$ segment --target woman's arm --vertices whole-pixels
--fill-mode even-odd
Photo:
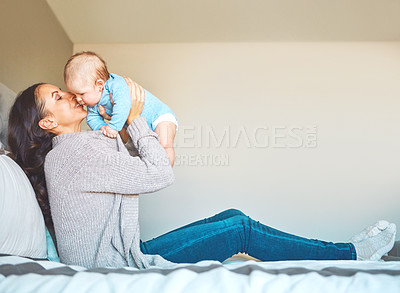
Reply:
[[[128,126],[127,131],[135,147],[138,151],[138,156],[134,157],[130,156],[127,151],[118,151],[101,147],[102,144],[90,144],[92,157],[85,176],[88,172],[90,177],[84,185],[87,191],[98,192],[105,192],[127,194],[132,194],[153,192],[166,187],[174,182],[174,175],[165,152],[158,140],[157,134],[151,131],[148,126],[144,117],[140,117],[144,103],[144,91],[142,87],[134,82],[130,79],[126,79],[131,91],[132,106],[127,120]],[[120,148],[124,147],[121,140],[117,141]],[[100,138],[107,140],[106,136]]]
[[[166,187],[172,184],[174,180],[174,176],[172,168],[166,155],[165,151],[159,143],[157,135],[149,129],[144,116],[134,120],[129,126],[127,130],[138,152],[138,156],[134,157],[130,156],[127,151],[117,151],[103,148],[97,149],[100,144],[95,145],[91,144],[91,153],[93,154],[89,164],[83,168],[87,181],[82,185],[86,192],[116,193],[128,195],[153,192]],[[119,141],[120,147],[124,147],[121,140]],[[100,139],[107,139],[105,136]]]

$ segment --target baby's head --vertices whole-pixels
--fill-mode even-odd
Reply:
[[[100,101],[104,84],[109,78],[109,73],[104,60],[93,52],[87,51],[75,54],[69,59],[64,68],[64,82],[69,91],[76,95],[77,99],[80,103],[82,101],[89,106],[94,106]]]

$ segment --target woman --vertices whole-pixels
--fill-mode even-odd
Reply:
[[[144,118],[140,116],[144,102],[144,90],[138,85],[127,78],[131,90],[132,106],[127,122],[127,131],[139,156],[130,156],[120,137],[113,139],[107,138],[99,131],[80,132],[80,125],[87,113],[77,102],[73,95],[49,84],[36,84],[19,94],[10,112],[8,142],[15,160],[25,171],[31,181],[48,226],[52,227],[53,220],[59,255],[62,263],[93,267],[111,266],[116,267],[128,266],[147,268],[153,265],[166,266],[174,262],[185,262],[190,263],[208,259],[222,261],[239,252],[247,253],[261,260],[342,259],[378,260],[393,247],[396,229],[394,224],[381,221],[369,227],[352,239],[352,243],[334,243],[303,238],[276,230],[251,219],[238,210],[227,210],[213,217],[193,223],[146,242],[141,242],[138,221],[138,194],[152,192],[171,185],[174,179],[173,172],[165,152],[159,143],[156,134],[149,129]]]

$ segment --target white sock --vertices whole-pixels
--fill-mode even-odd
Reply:
[[[389,222],[385,220],[381,220],[366,228],[358,234],[349,239],[348,243],[349,242],[358,242],[370,237],[372,237],[378,234],[389,226]]]
[[[357,260],[375,260],[373,261],[379,260],[382,256],[388,252],[393,248],[395,239],[396,231],[396,225],[392,223],[387,226],[387,228],[376,235],[365,239],[358,242],[353,242],[356,249],[357,256]]]

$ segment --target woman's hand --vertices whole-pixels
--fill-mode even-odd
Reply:
[[[99,106],[99,113],[103,118],[103,119],[107,120],[111,120],[111,116],[106,113],[104,106],[100,105]]]
[[[145,94],[143,88],[128,77],[124,77],[124,78],[128,85],[130,89],[131,100],[132,102],[131,109],[127,120],[127,124],[130,125],[134,119],[139,118],[142,112],[145,99]]]

